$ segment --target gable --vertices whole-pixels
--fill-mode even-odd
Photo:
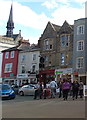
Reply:
[[[48,23],[42,35],[41,34],[41,39],[51,38],[55,37],[57,32],[53,25],[53,23],[52,25],[49,21]]]
[[[71,33],[73,31],[73,27],[70,25],[65,21],[61,27],[59,31],[60,34],[69,33]]]

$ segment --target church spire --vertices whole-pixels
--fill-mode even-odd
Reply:
[[[9,17],[6,28],[7,28],[7,31],[6,36],[8,37],[12,37],[13,35],[14,24],[13,19],[13,6],[11,4],[11,7]]]

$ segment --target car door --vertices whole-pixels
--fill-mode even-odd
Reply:
[[[28,95],[34,95],[34,87],[28,86]]]

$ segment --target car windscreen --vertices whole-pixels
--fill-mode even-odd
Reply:
[[[10,90],[12,88],[8,85],[2,85],[2,90]]]

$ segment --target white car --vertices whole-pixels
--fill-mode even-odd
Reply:
[[[23,86],[19,89],[18,94],[22,96],[27,95],[34,95],[36,88],[34,86],[30,85],[25,85]]]

